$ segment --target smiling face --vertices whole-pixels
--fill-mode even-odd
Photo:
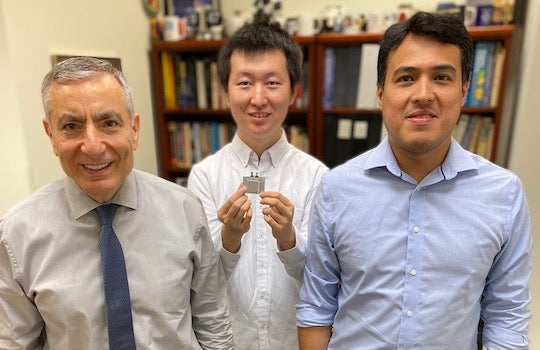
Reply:
[[[459,117],[466,95],[468,83],[462,83],[461,56],[459,46],[446,44],[429,37],[409,34],[397,49],[389,54],[384,87],[378,86],[378,100],[388,132],[388,138],[398,162],[401,156],[408,157],[415,157],[421,155],[429,155],[440,163],[444,159],[450,144],[452,132]]]
[[[287,115],[289,107],[295,100],[295,95],[291,87],[284,54],[281,50],[272,50],[247,54],[236,50],[231,56],[231,69],[228,84],[228,91],[226,95],[233,118],[237,125],[238,136],[259,155],[265,150],[278,141],[281,136],[281,127]]]
[[[55,81],[50,87],[50,114],[42,120],[46,133],[50,137],[55,155],[59,157],[62,168],[90,197],[99,202],[105,202],[111,199],[120,188],[124,180],[132,169],[134,161],[134,152],[138,146],[139,116],[135,113],[131,119],[119,84],[110,73],[101,73],[95,76],[76,81],[62,82]]]

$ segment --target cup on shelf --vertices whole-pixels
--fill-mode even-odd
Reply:
[[[477,7],[468,5],[464,7],[464,16],[463,21],[465,26],[472,26],[476,25],[477,15]]]
[[[163,26],[163,39],[166,41],[176,41],[181,39],[181,37],[179,29],[179,17],[178,17],[174,15],[168,15],[164,17]]]

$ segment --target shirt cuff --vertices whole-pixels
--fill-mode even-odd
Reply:
[[[221,246],[219,250],[219,253],[222,264],[227,280],[232,273],[238,262],[240,258],[240,254],[232,253],[228,251]]]

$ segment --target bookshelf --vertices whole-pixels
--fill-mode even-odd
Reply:
[[[315,101],[316,140],[320,140],[315,145],[314,155],[326,162],[328,166],[333,166],[377,144],[380,140],[381,135],[382,117],[377,106],[355,105],[325,102],[325,74],[328,74],[328,58],[328,50],[340,50],[342,57],[344,52],[343,48],[351,50],[356,48],[379,43],[382,38],[383,33],[361,33],[355,34],[323,33],[316,36],[316,63],[315,76],[321,80],[316,84]],[[497,91],[495,100],[490,104],[475,106],[467,104],[461,109],[465,119],[469,116],[480,116],[475,119],[492,120],[491,145],[485,156],[494,162],[497,154],[497,144],[503,112],[503,105],[506,82],[508,71],[512,37],[514,30],[514,25],[489,26],[469,27],[469,31],[476,46],[478,42],[495,42],[505,49],[499,76],[495,85]],[[354,74],[350,73],[355,66],[347,66],[348,87],[354,89],[361,83],[354,81]],[[366,71],[373,76],[368,80],[376,79],[376,64]],[[343,68],[344,64],[334,62],[335,66]],[[336,81],[339,74],[336,70]]]
[[[286,127],[295,126],[287,131],[291,138],[297,138],[297,128],[309,139],[309,145],[306,150],[329,165],[333,166],[377,144],[381,136],[382,116],[377,106],[358,102],[361,94],[357,94],[355,102],[351,102],[354,97],[349,96],[348,102],[340,101],[324,102],[330,93],[325,87],[328,71],[324,60],[329,48],[339,49],[335,59],[342,59],[347,49],[362,48],[378,44],[382,38],[382,33],[361,33],[355,34],[324,33],[313,36],[294,38],[304,50],[306,79],[299,94],[303,95],[302,104],[298,104],[291,109],[285,122]],[[185,163],[171,161],[177,157],[174,150],[171,129],[173,125],[179,126],[186,123],[219,124],[232,123],[232,119],[226,106],[213,107],[209,101],[207,107],[174,105],[166,107],[165,102],[163,63],[163,53],[189,60],[203,59],[207,62],[215,61],[223,41],[217,40],[202,41],[196,40],[183,40],[174,42],[156,41],[152,42],[150,54],[156,133],[160,176],[172,180],[188,176],[193,161]],[[503,105],[514,25],[498,25],[494,26],[470,27],[469,31],[475,43],[482,41],[496,42],[505,49],[498,80],[496,98],[491,104],[476,106],[465,105],[461,110],[464,115],[481,117],[473,119],[491,120],[491,133],[492,145],[485,157],[495,162],[497,153],[497,146],[503,113]],[[360,84],[362,66],[352,64],[345,71],[344,78],[333,81],[344,91],[351,90]],[[367,69],[372,78],[366,83],[376,89],[372,82],[376,77],[376,65],[371,62],[371,68]],[[357,60],[363,50],[352,50]],[[342,68],[348,66],[342,61],[338,61],[338,66]],[[342,79],[347,79],[344,85]]]
[[[198,137],[209,130],[215,130],[217,125],[223,129],[228,125],[228,130],[218,135],[224,135],[217,143],[221,145],[229,141],[234,132],[233,121],[227,106],[220,102],[212,103],[214,93],[211,86],[217,82],[212,80],[211,63],[216,62],[218,52],[223,43],[222,40],[189,40],[175,41],[152,41],[150,58],[155,119],[156,138],[160,176],[176,182],[188,176],[192,164],[216,150],[211,147],[204,146],[204,141],[215,137],[216,132],[209,131],[208,136]],[[315,98],[314,89],[315,83],[309,80],[314,77],[315,61],[315,37],[294,37],[304,51],[304,80],[301,88],[297,93],[302,97],[290,110],[284,125],[291,142],[298,142],[297,146],[314,154],[316,145],[310,141],[316,139],[315,120],[314,122],[315,108],[312,102]],[[205,82],[201,84],[199,79],[204,75],[195,73],[195,79],[192,72],[196,68],[191,67],[198,61],[204,61]],[[205,85],[206,105],[201,105],[200,87]],[[185,93],[186,85],[192,92]],[[203,142],[198,143],[202,137]]]

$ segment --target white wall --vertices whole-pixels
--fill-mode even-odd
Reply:
[[[531,285],[533,298],[532,303],[533,317],[529,334],[532,340],[531,349],[540,349],[540,238],[540,184],[538,176],[539,160],[538,151],[540,147],[540,100],[537,95],[540,90],[540,34],[540,0],[529,0],[529,7],[527,13],[522,59],[520,63],[522,67],[520,76],[521,80],[518,95],[512,145],[510,151],[509,168],[517,173],[521,178],[525,186],[530,206],[533,234],[535,241],[533,260],[533,274]]]
[[[3,63],[0,73],[7,74],[7,80],[2,79],[2,101],[8,101],[8,110],[2,105],[2,140],[3,147],[0,162],[7,173],[2,175],[2,194],[0,198],[0,214],[22,195],[64,174],[52,152],[49,140],[43,131],[41,120],[43,115],[40,93],[41,80],[51,67],[50,54],[92,55],[121,58],[123,70],[134,89],[135,108],[141,115],[141,127],[140,144],[136,156],[136,167],[157,174],[157,167],[154,136],[148,55],[149,41],[148,23],[140,1],[118,0],[67,1],[63,0],[0,0],[0,23],[3,29],[0,33],[1,54],[0,59]],[[8,196],[4,196],[3,186],[9,186]]]
[[[24,135],[23,128],[19,106],[18,95],[15,91],[15,78],[10,68],[11,66],[8,60],[6,38],[2,7],[0,3],[0,106],[2,106],[2,114],[0,117],[0,165],[0,203],[0,214],[9,205],[29,194],[32,190],[29,171],[29,166]]]
[[[120,57],[127,77],[134,89],[135,106],[142,117],[141,143],[136,156],[136,167],[157,174],[153,125],[148,52],[149,45],[147,21],[140,1],[126,0],[89,0],[85,1],[45,0],[0,0],[0,104],[2,111],[0,118],[0,174],[0,215],[17,200],[49,181],[62,175],[62,171],[52,153],[49,142],[42,129],[40,120],[43,114],[40,101],[39,90],[42,77],[50,68],[50,54],[56,53],[73,54],[83,54]],[[509,167],[521,177],[527,190],[532,217],[534,238],[539,242],[538,231],[540,219],[540,186],[537,177],[540,121],[540,100],[536,95],[540,88],[540,60],[539,19],[540,13],[540,0],[529,0],[524,46],[519,64],[521,71],[513,140],[511,147]],[[529,334],[532,340],[531,349],[540,349],[540,278],[536,267],[531,282],[533,297],[533,317]],[[284,15],[293,16],[305,12],[308,2],[310,14],[319,15],[329,2],[325,0],[300,1],[284,0]],[[389,0],[363,1],[344,0],[332,2],[345,5],[352,11],[365,13],[377,9],[390,10],[395,8],[397,2]],[[251,9],[252,0],[221,0],[224,15],[228,16],[237,8]],[[428,10],[433,9],[437,1],[433,0],[413,1],[417,7]],[[540,247],[536,244],[534,256],[535,267],[540,266]]]

